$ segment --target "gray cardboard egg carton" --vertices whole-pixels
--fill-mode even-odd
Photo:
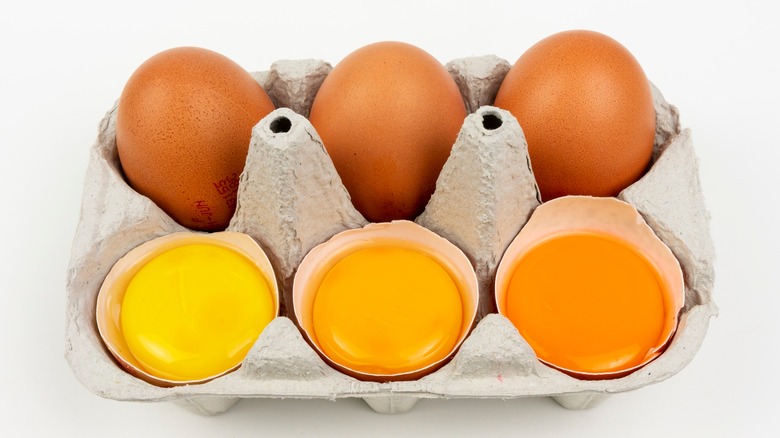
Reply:
[[[699,182],[697,164],[689,130],[680,130],[677,110],[653,87],[657,120],[656,145],[651,170],[640,180],[622,192],[618,197],[634,205],[681,262],[685,278],[686,302],[675,338],[664,355],[629,376],[613,380],[581,381],[542,365],[511,323],[495,312],[491,282],[502,254],[540,201],[520,125],[509,112],[490,106],[510,64],[494,55],[454,60],[446,66],[460,88],[469,114],[438,180],[436,191],[417,222],[445,237],[462,249],[474,264],[480,283],[479,321],[452,360],[441,369],[416,381],[381,383],[359,381],[333,370],[310,348],[291,319],[291,284],[297,265],[309,250],[340,231],[365,225],[366,221],[354,208],[318,136],[306,118],[316,91],[331,69],[328,63],[312,60],[275,62],[269,71],[253,74],[279,108],[255,125],[245,171],[241,176],[237,210],[228,229],[249,234],[259,242],[273,263],[282,292],[282,313],[264,330],[238,371],[204,384],[169,388],[156,387],[123,372],[100,341],[94,317],[97,292],[112,265],[129,250],[148,240],[184,229],[149,200],[133,191],[123,179],[115,143],[115,106],[100,123],[98,140],[91,151],[83,196],[81,217],[74,240],[67,282],[66,357],[78,379],[90,390],[106,398],[137,401],[174,401],[200,414],[222,413],[241,398],[362,398],[375,410],[386,414],[408,411],[420,398],[510,398],[549,395],[566,408],[581,409],[594,406],[610,394],[632,390],[667,379],[690,362],[703,341],[710,317],[718,312],[712,300],[714,251]]]

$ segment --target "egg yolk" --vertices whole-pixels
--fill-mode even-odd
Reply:
[[[121,326],[128,348],[143,370],[157,377],[174,381],[197,380],[213,377],[234,367],[241,362],[264,328],[275,316],[275,300],[265,277],[258,267],[245,257],[229,249],[209,244],[192,244],[168,250],[149,261],[137,272],[128,285],[121,308]]]
[[[350,369],[366,374],[389,375],[416,371],[447,357],[455,347],[462,329],[463,311],[459,289],[447,270],[430,256],[416,250],[390,246],[375,246],[359,250],[338,261],[326,274],[316,293],[312,315],[315,341],[332,361]]]
[[[538,245],[520,259],[511,276],[506,295],[506,314],[541,360],[564,369],[587,373],[601,373],[625,370],[642,363],[650,350],[657,346],[662,335],[665,316],[664,299],[665,291],[658,272],[652,263],[626,243],[604,235],[581,233],[554,237]]]

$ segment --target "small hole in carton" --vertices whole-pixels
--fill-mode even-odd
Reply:
[[[289,118],[285,117],[280,117],[273,120],[270,124],[270,130],[274,133],[284,133],[289,132],[290,128],[291,128],[292,124]]]
[[[501,118],[497,115],[492,113],[487,113],[489,114],[484,114],[482,122],[483,126],[486,130],[493,130],[497,129],[502,126],[503,122]]]

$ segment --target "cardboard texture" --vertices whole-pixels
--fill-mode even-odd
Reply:
[[[677,332],[665,353],[645,367],[625,377],[611,380],[582,381],[542,365],[508,319],[495,313],[492,279],[503,252],[540,202],[521,127],[510,113],[489,106],[510,64],[493,55],[455,60],[446,66],[461,90],[469,112],[430,202],[417,222],[460,246],[475,266],[480,286],[478,323],[452,360],[439,370],[416,381],[381,383],[359,381],[329,368],[306,342],[291,318],[290,298],[292,279],[303,256],[312,248],[342,230],[363,226],[367,222],[354,208],[314,128],[306,118],[315,94],[331,67],[323,61],[278,61],[268,72],[252,73],[279,108],[254,127],[245,172],[241,175],[237,210],[227,230],[251,234],[267,253],[276,272],[281,290],[282,313],[265,329],[237,371],[204,384],[168,388],[156,387],[129,375],[119,367],[101,341],[95,324],[95,304],[98,291],[111,266],[132,248],[156,237],[185,229],[125,183],[115,147],[115,105],[100,124],[97,142],[91,151],[83,195],[81,217],[74,240],[67,281],[66,357],[76,377],[91,391],[108,399],[140,401],[173,401],[194,412],[206,415],[221,414],[241,398],[363,398],[375,411],[387,413],[407,412],[420,398],[503,398],[551,396],[566,409],[581,409],[595,406],[609,394],[632,390],[661,381],[680,371],[695,355],[704,338],[710,317],[718,312],[712,300],[714,251],[698,177],[697,165],[689,130],[680,130],[677,110],[653,87],[657,118],[656,145],[652,169],[640,180],[622,192],[619,198],[636,206],[650,226],[681,262],[685,278],[686,300]]]

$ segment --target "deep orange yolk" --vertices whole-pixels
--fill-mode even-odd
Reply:
[[[275,299],[263,273],[247,258],[226,248],[205,244],[193,244],[172,249],[159,255],[148,262],[135,274],[127,288],[121,310],[121,324],[124,337],[131,352],[143,370],[159,378],[177,381],[205,379],[229,370],[241,362],[264,328],[275,316]]]
[[[459,289],[447,270],[430,256],[416,250],[390,246],[375,246],[359,250],[338,261],[328,272],[317,290],[313,308],[313,324],[315,341],[326,355],[337,364],[362,373],[388,375],[416,371],[447,357],[455,347],[462,329],[463,313]]]
[[[569,234],[547,240],[531,250],[519,261],[511,277],[506,296],[507,315],[541,360],[568,370],[589,373],[598,373],[620,371],[641,364],[650,349],[658,345],[664,322],[664,290],[657,271],[654,266],[627,243],[605,236],[593,234]]]

